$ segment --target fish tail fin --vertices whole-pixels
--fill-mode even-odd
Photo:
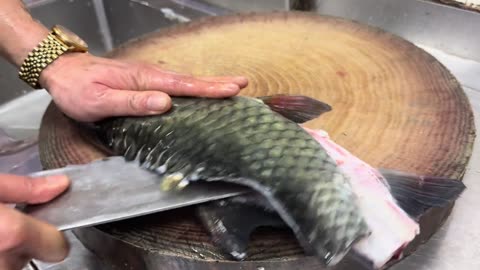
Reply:
[[[383,169],[379,169],[379,171],[386,180],[390,187],[392,195],[397,201],[400,207],[413,218],[418,218],[431,208],[438,207],[444,207],[456,200],[466,188],[463,182],[458,180],[440,177],[431,177],[415,175],[393,170]]]
[[[325,103],[312,98],[306,96],[296,95],[275,95],[271,96],[265,96],[257,98],[261,100],[274,111],[278,113],[286,118],[291,120],[297,123],[303,123],[309,121],[318,117],[322,114],[331,111],[331,106]]]

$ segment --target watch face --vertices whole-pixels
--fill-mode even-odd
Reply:
[[[82,51],[86,51],[88,48],[88,46],[84,40],[83,40],[77,35],[72,32],[68,29],[62,26],[58,25],[56,25],[53,30],[55,31],[55,32],[67,45],[75,47],[78,50]]]

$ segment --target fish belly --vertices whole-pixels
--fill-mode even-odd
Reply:
[[[383,266],[389,261],[401,255],[401,251],[419,234],[420,230],[418,223],[411,218],[398,206],[390,192],[387,182],[377,170],[361,160],[331,140],[325,131],[306,129],[324,148],[335,161],[339,167],[345,174],[349,176],[353,190],[357,196],[360,209],[371,231],[370,235],[362,239],[354,245],[353,249],[373,263],[376,268]]]

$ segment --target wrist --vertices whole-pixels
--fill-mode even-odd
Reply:
[[[14,65],[18,68],[22,65],[23,61],[27,58],[28,54],[43,40],[46,38],[50,31],[42,25],[36,23],[32,23],[34,24],[25,27],[25,32],[30,31],[28,32],[32,34],[27,34],[26,36],[19,38],[20,42],[17,48],[13,49],[12,56],[12,60]]]
[[[19,77],[24,81],[36,89],[45,88],[40,81],[40,78],[46,68],[54,62],[66,54],[75,53],[79,52],[84,53],[88,52],[88,45],[78,36],[66,28],[56,24],[42,41],[36,46],[34,50],[29,53],[20,68]]]
[[[46,27],[33,19],[26,11],[19,13],[17,9],[17,14],[12,15],[6,11],[2,12],[0,15],[2,18],[1,32],[2,30],[1,50],[7,60],[18,68],[21,66],[24,60],[31,51],[48,35],[49,31]]]
[[[85,57],[87,57],[90,55],[87,53],[68,53],[70,54],[65,54],[58,58],[44,69],[41,73],[39,77],[39,82],[45,89],[51,93],[55,89],[55,85],[59,86],[58,85],[59,79],[63,77],[62,73],[67,72],[71,69],[70,67],[74,66],[84,61]]]

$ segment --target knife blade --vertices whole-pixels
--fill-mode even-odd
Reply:
[[[47,203],[36,205],[24,205],[21,210],[25,213],[55,226],[62,231],[107,223],[187,206],[239,195],[249,191],[249,189],[234,185],[216,183],[200,184],[191,184],[180,191],[162,191],[160,187],[161,177],[155,173],[139,167],[136,163],[127,161],[122,157],[109,157],[111,158],[96,161],[83,165],[72,165],[57,169],[41,171],[30,175],[34,177],[61,174],[65,174],[71,179],[71,184],[68,190],[58,197]]]

